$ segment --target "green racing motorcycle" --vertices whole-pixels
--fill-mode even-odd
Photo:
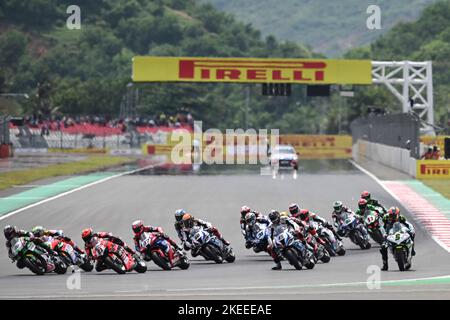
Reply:
[[[13,257],[13,262],[18,261],[17,265],[26,267],[34,273],[38,275],[42,275],[46,273],[55,272],[59,274],[64,274],[67,270],[67,265],[58,257],[51,257],[44,249],[37,245],[28,238],[26,237],[19,237],[13,239],[11,242],[11,250]]]

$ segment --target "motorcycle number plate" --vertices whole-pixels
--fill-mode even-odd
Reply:
[[[150,242],[150,240],[151,239],[147,238],[143,240],[141,240],[141,245],[142,247],[146,247]]]

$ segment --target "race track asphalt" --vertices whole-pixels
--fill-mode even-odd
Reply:
[[[0,249],[0,298],[13,298],[152,299],[347,299],[450,299],[450,283],[448,279],[426,280],[419,282],[382,282],[380,288],[371,290],[366,286],[368,266],[382,264],[377,245],[367,251],[362,251],[346,239],[347,255],[334,258],[327,264],[319,264],[312,270],[296,271],[284,261],[282,271],[272,271],[273,262],[269,256],[246,250],[239,226],[239,208],[244,204],[265,213],[272,209],[285,210],[292,201],[304,206],[331,220],[330,209],[333,201],[338,199],[354,208],[362,190],[367,189],[386,206],[397,205],[409,216],[405,209],[400,205],[372,179],[352,166],[348,161],[337,161],[305,162],[297,179],[293,179],[289,174],[281,178],[273,179],[269,176],[260,176],[258,170],[234,171],[213,171],[203,175],[127,175],[101,183],[29,209],[2,220],[0,225],[13,224],[25,229],[38,225],[62,229],[77,242],[81,244],[80,229],[90,226],[99,231],[108,231],[120,236],[131,244],[131,222],[138,218],[149,224],[161,226],[175,239],[176,235],[173,225],[173,212],[179,208],[184,208],[194,215],[212,222],[233,245],[237,258],[235,263],[218,265],[199,258],[192,259],[191,267],[187,270],[162,271],[151,262],[147,273],[118,275],[111,271],[80,273],[80,289],[69,290],[66,284],[73,274],[36,276],[28,270],[20,270],[9,260],[4,245]],[[394,260],[390,256],[390,271],[381,273],[381,281],[429,278],[450,275],[450,254],[436,244],[422,227],[415,224],[417,232],[416,241],[417,256],[413,260],[412,271],[400,272]]]

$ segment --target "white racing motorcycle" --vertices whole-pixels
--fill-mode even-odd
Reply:
[[[392,254],[398,265],[400,271],[404,271],[410,269],[412,265],[412,258],[411,251],[413,244],[410,234],[408,233],[408,229],[399,222],[396,222],[391,229],[387,237],[387,241]]]

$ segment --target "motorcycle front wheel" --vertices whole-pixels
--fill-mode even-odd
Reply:
[[[126,269],[123,263],[119,258],[114,255],[112,256],[108,256],[104,259],[104,263],[110,268],[119,274],[124,274],[126,273]]]
[[[405,271],[406,261],[406,255],[403,249],[396,249],[394,253],[395,255],[395,260],[396,260],[400,271]]]
[[[302,269],[302,265],[299,261],[297,254],[292,250],[294,249],[286,249],[285,254],[284,254],[286,258],[292,266],[293,265],[297,270],[301,270]]]
[[[164,258],[166,257],[161,257],[159,253],[154,251],[150,253],[152,254],[151,255],[152,259],[156,265],[157,265],[164,270],[169,271],[167,270],[171,270],[171,268],[170,263]]]
[[[223,259],[220,253],[218,252],[219,250],[209,245],[207,245],[202,249],[206,256],[210,258],[210,260],[212,260],[219,264],[223,263]]]
[[[25,257],[22,258],[24,265],[31,271],[37,275],[44,275],[47,269],[47,263],[44,258],[36,254],[32,253],[28,253]]]

